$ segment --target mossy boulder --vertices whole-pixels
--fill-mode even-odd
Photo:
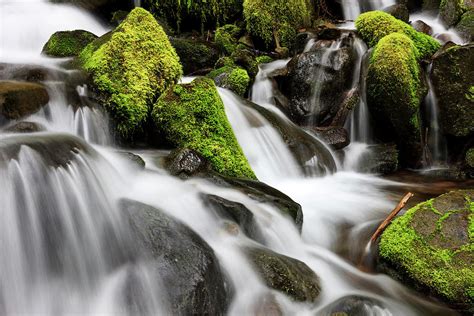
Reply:
[[[210,161],[213,168],[222,175],[255,179],[256,178],[236,139],[226,115],[223,103],[212,80],[208,78],[201,77],[188,84],[182,84],[172,87],[158,99],[154,106],[152,114],[153,120],[158,129],[162,130],[167,140],[177,147],[184,147],[196,150]]]
[[[77,56],[86,46],[97,38],[97,36],[87,31],[81,30],[76,30],[74,31],[62,31],[54,33],[50,38],[43,48],[42,53],[49,56],[56,57],[68,57]]]
[[[260,248],[247,248],[245,250],[250,260],[253,264],[267,286],[287,295],[296,301],[305,302],[314,302],[319,295],[321,290],[319,278],[306,264],[296,259],[279,254],[268,249]]]
[[[422,152],[421,139],[421,130],[420,105],[426,92],[421,80],[420,69],[417,59],[418,53],[416,46],[408,36],[400,33],[393,33],[379,40],[371,56],[367,76],[367,97],[368,105],[374,117],[379,132],[386,141],[396,141],[401,151],[401,158],[403,163],[413,166],[417,164]]]
[[[247,31],[255,38],[260,40],[266,48],[270,48],[275,46],[278,48],[281,46],[289,47],[296,35],[299,28],[305,27],[310,25],[312,13],[312,6],[310,1],[306,0],[275,0],[271,1],[263,0],[244,0],[243,7],[243,11],[247,26]]]
[[[248,89],[250,84],[250,78],[246,70],[239,67],[225,66],[210,72],[208,76],[214,80],[217,86],[228,89],[241,96],[244,96]]]
[[[470,44],[463,46],[454,46],[443,51],[434,58],[432,65],[431,79],[438,101],[440,123],[443,133],[458,137],[465,137],[474,134],[474,44]]]
[[[366,43],[373,47],[384,37],[392,33],[401,33],[409,37],[413,42],[417,49],[416,54],[416,58],[428,58],[440,48],[440,44],[433,38],[425,34],[418,32],[408,24],[400,20],[385,12],[379,11],[370,11],[360,15],[355,22],[357,30]]]
[[[474,41],[474,9],[472,9],[463,14],[459,22],[456,26],[455,29],[458,33],[465,41],[470,42]]]
[[[433,294],[447,301],[457,308],[470,313],[474,312],[474,250],[474,190],[460,190],[448,193],[417,205],[409,210],[403,215],[395,219],[382,235],[379,246],[380,268],[399,278],[409,281],[420,289],[427,289]]]
[[[94,87],[98,92],[105,106],[115,121],[118,132],[123,138],[129,138],[143,129],[143,125],[147,118],[149,107],[153,100],[182,77],[182,69],[178,57],[162,28],[151,14],[142,8],[135,8],[127,17],[113,32],[107,34],[88,45],[80,54],[80,62],[83,68],[91,74]]]
[[[238,41],[242,33],[242,29],[234,24],[228,24],[221,27],[217,28],[215,35],[215,42],[221,51],[223,53],[227,55],[231,55],[236,49],[238,45]]]
[[[32,114],[38,111],[49,102],[49,96],[45,87],[41,84],[15,81],[0,81],[0,125],[7,123],[11,120],[17,120]]]
[[[474,168],[474,148],[470,148],[466,153],[465,158],[465,162],[468,167],[473,168]]]
[[[191,74],[200,71],[204,71],[211,68],[212,69],[219,58],[219,53],[217,48],[212,44],[208,42],[196,39],[186,38],[170,38],[171,43],[179,57],[182,65],[184,74]]]
[[[229,21],[234,21],[241,15],[242,9],[242,0],[188,0],[184,1],[170,0],[142,0],[142,6],[150,11],[156,16],[165,20],[168,24],[179,32],[184,31],[215,29],[216,25],[222,25]]]
[[[474,9],[474,3],[470,0],[442,0],[440,3],[439,11],[441,19],[446,25],[450,27],[456,25],[459,21],[464,13],[469,9]]]

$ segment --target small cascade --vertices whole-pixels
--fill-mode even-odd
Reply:
[[[137,7],[141,7],[141,0],[134,0],[134,6]]]
[[[451,41],[459,45],[466,44],[466,43],[453,28],[447,29],[444,23],[442,22],[440,17],[429,13],[421,13],[411,14],[409,19],[413,22],[420,21],[426,24],[429,28],[429,32],[431,36],[443,42]]]
[[[252,168],[255,172],[258,178],[265,182],[272,183],[275,179],[282,178],[290,178],[301,177],[302,175],[297,163],[281,137],[271,124],[255,110],[241,104],[238,98],[228,90],[220,88],[219,93],[224,103],[227,115],[239,142]]]
[[[426,80],[428,83],[428,93],[424,100],[425,110],[425,115],[427,122],[427,130],[425,134],[424,164],[425,168],[436,168],[445,167],[447,162],[447,147],[446,140],[440,129],[438,114],[438,109],[437,98],[430,78],[431,68],[431,64],[427,71]]]
[[[354,21],[360,14],[367,11],[378,10],[382,9],[390,5],[395,4],[396,0],[342,0],[342,5],[344,16],[346,20]]]
[[[276,105],[276,101],[277,95],[275,85],[269,77],[270,74],[277,70],[281,69],[285,67],[289,61],[289,59],[281,59],[283,60],[278,60],[265,64],[259,66],[259,71],[256,76],[255,81],[251,89],[250,96],[250,100],[255,103],[263,106],[268,105]]]

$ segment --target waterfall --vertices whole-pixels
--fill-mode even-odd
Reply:
[[[390,5],[395,4],[396,0],[342,0],[342,6],[345,19],[353,21],[362,13],[367,11],[378,10],[382,9]]]
[[[447,162],[447,147],[446,140],[440,128],[439,122],[437,98],[430,78],[431,68],[431,64],[427,71],[426,80],[428,84],[428,93],[424,101],[425,111],[425,115],[427,122],[427,129],[425,136],[424,165],[429,168],[434,168],[445,167]]]

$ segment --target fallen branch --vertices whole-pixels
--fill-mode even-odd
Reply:
[[[414,196],[414,194],[410,192],[408,192],[400,201],[393,211],[389,214],[387,218],[381,223],[375,232],[372,236],[370,240],[370,243],[374,243],[377,239],[383,232],[396,216],[405,206],[410,198]]]

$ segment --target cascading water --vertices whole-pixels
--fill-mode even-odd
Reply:
[[[379,10],[384,8],[390,5],[395,4],[395,0],[342,0],[342,6],[345,19],[353,21],[362,13],[368,11],[375,10]]]
[[[116,152],[117,148],[100,146],[109,143],[106,118],[87,103],[75,110],[68,100],[72,89],[65,89],[68,79],[44,81],[50,95],[50,102],[46,109],[27,118],[45,125],[46,132],[17,135],[0,132],[0,199],[2,220],[0,224],[0,315],[32,314],[51,315],[87,314],[92,315],[167,315],[176,312],[171,300],[173,286],[187,284],[192,280],[185,279],[167,280],[168,268],[156,264],[163,258],[159,250],[152,259],[138,244],[130,214],[123,210],[124,199],[145,203],[184,223],[194,231],[191,242],[200,239],[212,249],[220,264],[213,271],[223,270],[233,294],[227,313],[231,315],[255,315],[264,297],[273,297],[283,314],[325,315],[327,306],[346,295],[359,295],[375,302],[362,307],[371,315],[449,315],[450,311],[419,298],[397,282],[385,276],[363,273],[335,253],[341,236],[381,219],[393,205],[382,188],[396,184],[370,176],[347,172],[341,172],[323,177],[304,177],[280,136],[257,111],[242,108],[235,96],[224,90],[220,90],[229,117],[241,145],[257,175],[301,204],[304,212],[304,223],[301,236],[291,220],[270,204],[255,200],[235,189],[219,186],[198,178],[184,181],[170,175],[159,165],[140,170]],[[74,7],[38,1],[18,2],[1,0],[0,4],[2,48],[0,62],[38,64],[49,69],[65,71],[59,61],[39,57],[42,45],[54,31],[83,28],[99,35],[107,31],[89,15]],[[259,245],[241,233],[229,228],[202,199],[202,194],[212,194],[240,203],[253,213],[265,246],[274,251],[303,261],[320,276],[322,289],[319,299],[314,303],[296,303],[284,295],[267,287],[245,255],[244,248]],[[254,87],[253,96],[256,101],[271,105],[272,97],[263,93],[268,86],[261,90]],[[186,267],[187,263],[172,257],[174,268]],[[87,99],[87,93],[81,82],[78,97]],[[158,230],[138,236],[152,237],[158,234]],[[181,245],[187,252],[195,249],[185,243]]]

